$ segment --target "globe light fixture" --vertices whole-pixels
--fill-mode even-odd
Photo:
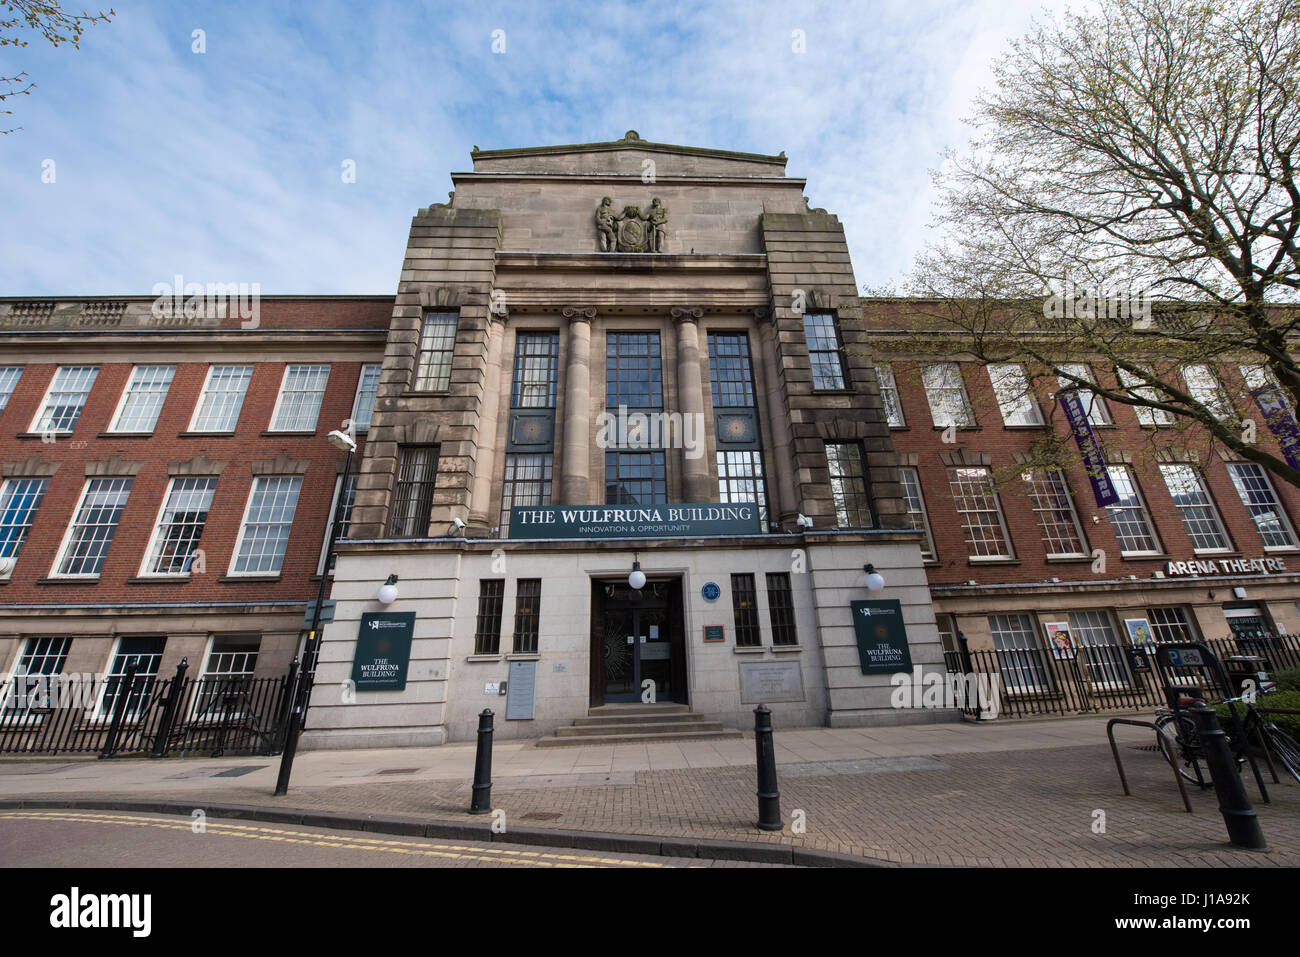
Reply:
[[[628,581],[629,587],[636,591],[640,591],[646,585],[646,576],[642,571],[638,560],[636,560],[634,555],[633,569],[628,577]]]
[[[866,584],[869,591],[877,592],[883,589],[885,585],[885,580],[876,570],[873,564],[869,563],[864,566],[864,570],[867,574],[867,579]]]
[[[397,574],[390,574],[384,584],[379,587],[376,597],[381,604],[388,605],[392,604],[398,597],[398,590],[396,586],[398,579]]]

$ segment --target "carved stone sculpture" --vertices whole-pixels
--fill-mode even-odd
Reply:
[[[611,198],[605,196],[596,212],[596,224],[600,251],[635,252],[663,252],[666,244],[666,224],[669,214],[658,197],[654,198],[648,212],[642,213],[640,206],[625,206],[621,213],[615,214]]]
[[[596,212],[596,224],[598,231],[598,238],[601,251],[612,251],[617,248],[617,236],[616,231],[617,221],[610,197],[604,197]]]

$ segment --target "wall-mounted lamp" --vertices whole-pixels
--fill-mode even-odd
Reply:
[[[885,585],[885,580],[876,570],[874,564],[869,563],[864,566],[864,570],[867,574],[867,589],[874,592],[882,590]]]
[[[397,574],[390,574],[384,584],[380,586],[377,592],[376,597],[381,604],[388,605],[393,603],[398,598],[398,590],[396,586],[398,579]]]
[[[636,591],[642,590],[646,583],[646,576],[641,570],[640,564],[636,557],[636,553],[634,553],[634,559],[633,568],[628,577],[628,581],[629,587]]]

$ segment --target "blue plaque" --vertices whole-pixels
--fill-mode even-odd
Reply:
[[[706,601],[713,602],[720,598],[721,590],[718,583],[709,581],[701,588],[701,595]]]

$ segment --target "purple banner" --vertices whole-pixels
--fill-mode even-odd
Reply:
[[[1284,392],[1278,386],[1264,386],[1251,391],[1270,431],[1276,438],[1288,463],[1294,468],[1300,470],[1300,428],[1292,414]]]
[[[1109,477],[1104,452],[1087,417],[1087,412],[1076,388],[1058,391],[1057,395],[1066,416],[1079,449],[1098,505],[1104,507],[1118,504],[1120,499]]]

